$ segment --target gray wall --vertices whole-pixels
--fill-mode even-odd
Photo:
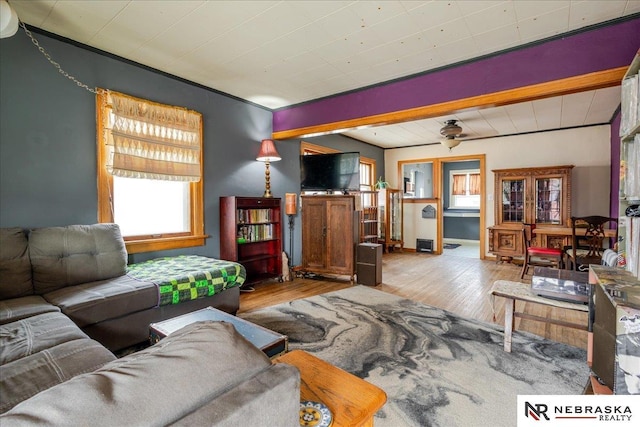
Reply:
[[[96,223],[97,219],[95,96],[64,77],[42,56],[21,29],[15,36],[0,41],[0,227],[20,226],[26,228]],[[204,119],[204,182],[205,232],[210,236],[205,246],[158,253],[137,254],[129,258],[134,262],[160,256],[188,253],[219,257],[219,197],[225,195],[261,196],[264,190],[264,164],[255,160],[261,139],[271,136],[272,114],[269,110],[132,63],[88,49],[67,40],[33,31],[36,38],[62,68],[91,87],[107,88],[158,102],[181,106],[201,112]],[[275,197],[283,197],[286,192],[299,192],[299,142],[285,141],[276,145],[283,160],[271,164],[271,188]],[[337,145],[346,140],[344,151],[362,151],[355,146],[368,150],[372,147],[337,135],[328,142]],[[382,150],[377,148],[375,157],[382,163]],[[288,232],[285,231],[285,246],[288,250]],[[299,244],[294,258],[299,260]]]

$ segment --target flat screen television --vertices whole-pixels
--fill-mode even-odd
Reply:
[[[347,152],[345,153],[338,153],[311,155],[305,155],[301,156],[301,191],[341,191],[345,193],[349,191],[358,191],[360,188],[360,157],[359,152]]]

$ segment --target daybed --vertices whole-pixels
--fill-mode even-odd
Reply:
[[[239,307],[239,287],[245,280],[245,270],[240,264],[200,257],[179,257],[154,260],[139,265],[127,266],[127,253],[119,228],[115,223],[41,228],[25,231],[20,228],[0,229],[0,324],[51,311],[61,311],[88,335],[113,352],[148,339],[149,324],[209,306],[235,314]]]

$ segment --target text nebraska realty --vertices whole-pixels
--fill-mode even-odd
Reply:
[[[557,406],[553,405],[553,414],[556,419],[569,418],[580,418],[597,419],[601,421],[630,421],[633,414],[630,406],[618,405],[599,405],[595,406],[587,405],[573,405]],[[527,416],[532,416],[537,419],[544,418],[549,421],[547,413],[550,410],[546,404],[538,404],[532,405],[526,402],[525,409]]]

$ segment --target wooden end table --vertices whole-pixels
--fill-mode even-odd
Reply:
[[[350,426],[348,427],[373,426],[374,415],[386,402],[386,393],[378,387],[301,350],[294,350],[274,359],[274,363],[285,363],[294,366],[299,369],[301,376],[301,400],[317,401],[323,403],[331,410],[333,417],[332,427]]]

